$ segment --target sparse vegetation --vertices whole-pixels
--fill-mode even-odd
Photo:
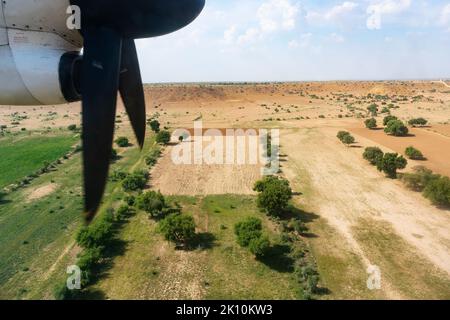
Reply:
[[[122,186],[125,191],[138,191],[144,189],[148,180],[149,176],[147,172],[139,170],[130,174],[125,177],[122,182]]]
[[[422,152],[415,148],[411,146],[406,148],[405,153],[408,158],[412,160],[423,160],[424,158]]]
[[[374,129],[377,128],[377,122],[375,118],[371,118],[366,120],[365,119],[365,124],[366,128],[370,129]]]

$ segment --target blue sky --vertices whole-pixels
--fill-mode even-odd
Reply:
[[[137,41],[144,82],[258,81],[350,80],[361,80],[450,78],[450,0],[354,0],[348,1],[300,0],[206,0],[207,4],[200,17],[188,27],[171,35]]]

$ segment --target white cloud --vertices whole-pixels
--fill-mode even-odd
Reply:
[[[224,35],[224,40],[226,44],[230,44],[234,42],[236,35],[237,29],[236,25],[234,25],[225,30]]]
[[[440,15],[439,24],[444,27],[448,28],[449,33],[450,31],[450,4],[447,4],[442,10]]]
[[[257,40],[262,36],[257,28],[250,28],[246,30],[246,32],[242,35],[240,35],[237,39],[237,43],[239,44],[243,44],[255,42]]]
[[[298,4],[294,4],[289,0],[268,0],[260,6],[257,12],[257,16],[259,21],[261,32],[274,32],[280,30],[291,30],[295,28],[296,24],[296,19],[300,9]]]
[[[332,33],[331,35],[330,33],[329,39],[333,42],[337,43],[341,43],[345,42],[345,38],[341,35],[336,33]]]
[[[367,11],[368,16],[366,23],[368,30],[377,30],[381,29],[382,25],[382,19],[384,15],[398,14],[408,9],[411,5],[412,0],[384,0],[380,1],[377,1],[368,6]]]
[[[335,23],[344,19],[358,7],[357,3],[347,1],[343,3],[335,6],[323,12],[309,11],[306,15],[306,20],[310,23],[314,24],[327,23]]]

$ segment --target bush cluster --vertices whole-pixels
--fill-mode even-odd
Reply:
[[[345,131],[339,131],[337,135],[337,138],[343,143],[347,145],[349,145],[355,143],[355,139],[349,132]]]
[[[387,124],[384,131],[388,134],[399,137],[406,136],[408,135],[409,131],[408,127],[401,121],[399,120],[390,120]]]
[[[125,191],[136,191],[143,190],[145,187],[147,183],[149,176],[148,172],[142,170],[138,170],[128,175],[124,178],[122,182],[122,186]]]
[[[170,131],[164,130],[159,132],[158,133],[156,136],[156,142],[160,144],[166,145],[170,143],[171,137]]]
[[[414,127],[417,126],[423,126],[427,125],[428,121],[426,119],[422,118],[414,118],[416,119],[412,119],[408,121],[408,124]]]
[[[375,118],[372,118],[365,120],[365,126],[369,129],[373,129],[377,128],[377,122]]]
[[[430,170],[422,166],[414,167],[414,172],[402,174],[401,179],[405,186],[415,191],[422,192],[423,196],[431,201],[433,204],[443,206],[450,206],[450,178],[448,177],[435,174]]]
[[[408,158],[414,160],[423,160],[424,158],[422,152],[415,148],[411,146],[407,148],[406,147],[405,153]]]
[[[264,257],[267,253],[270,247],[270,242],[267,236],[263,234],[262,229],[262,222],[259,218],[250,217],[237,223],[234,228],[235,233],[237,237],[237,241],[240,246],[249,248],[250,252],[258,258]]]
[[[364,150],[363,157],[373,165],[377,167],[378,170],[385,173],[388,177],[393,178],[397,178],[397,170],[405,168],[407,164],[407,160],[402,156],[395,153],[384,153],[380,148],[376,147],[369,147]]]
[[[274,176],[267,176],[261,180],[256,182],[254,187],[254,191],[258,192],[257,203],[259,207],[266,211],[269,215],[276,216],[280,216],[286,209],[292,196],[292,190],[289,184],[288,180]]]

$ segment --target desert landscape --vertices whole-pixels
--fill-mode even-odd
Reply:
[[[341,82],[154,84],[145,85],[148,120],[157,120],[163,130],[171,132],[181,128],[193,133],[194,122],[201,121],[204,129],[256,129],[278,129],[280,134],[280,170],[275,174],[288,181],[294,193],[289,203],[289,221],[267,216],[260,210],[254,185],[262,176],[262,163],[226,164],[173,164],[172,151],[183,144],[192,146],[200,137],[193,134],[188,138],[172,137],[172,141],[161,145],[157,140],[157,134],[148,127],[147,141],[142,152],[138,149],[121,102],[116,120],[116,137],[127,137],[131,143],[124,146],[115,145],[116,154],[110,172],[111,177],[98,219],[118,210],[130,195],[118,173],[130,174],[142,169],[149,176],[142,191],[160,191],[171,208],[179,209],[193,217],[200,243],[192,250],[179,250],[158,231],[159,219],[149,219],[148,214],[136,206],[131,215],[115,226],[114,236],[96,270],[95,277],[83,291],[83,298],[124,299],[450,299],[450,210],[448,206],[434,204],[419,191],[408,188],[405,182],[422,166],[442,176],[450,176],[450,89],[440,82],[424,81],[394,81]],[[55,298],[55,287],[64,282],[67,267],[76,264],[84,249],[79,243],[77,234],[82,226],[82,194],[80,144],[80,103],[58,106],[26,107],[0,106],[0,193],[0,297],[14,299]],[[258,217],[272,245],[270,256],[258,260],[235,242],[234,225],[247,217]],[[367,147],[377,147],[385,153],[398,153],[408,161],[392,180],[363,158]],[[389,115],[407,125],[409,132],[402,137],[385,133],[383,121]],[[374,266],[380,270],[381,287],[368,289],[368,269]],[[285,226],[297,218],[308,230],[302,233],[290,231]],[[422,158],[412,159],[404,152],[407,147],[413,147],[424,153]],[[354,139],[343,145],[336,136],[343,130]],[[311,293],[306,289],[312,273],[318,281]],[[426,125],[408,125],[411,119],[426,119]],[[307,276],[296,272],[299,264],[300,270],[315,269]],[[374,118],[377,126],[368,128],[365,122]],[[150,163],[148,155],[156,152],[158,156]]]

